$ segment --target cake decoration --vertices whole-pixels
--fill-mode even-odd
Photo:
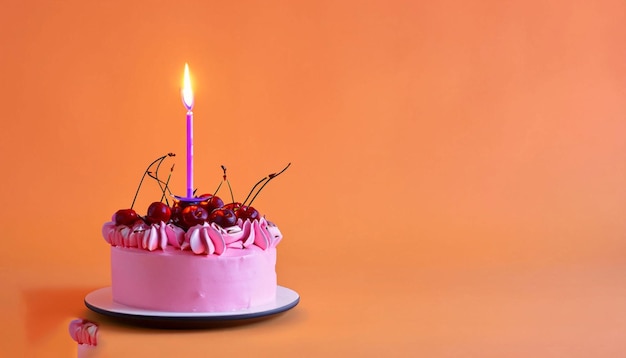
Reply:
[[[226,167],[222,165],[223,178],[214,194],[203,194],[197,197],[185,198],[173,196],[168,186],[173,167],[166,181],[161,180],[158,173],[162,162],[168,157],[174,157],[173,152],[158,158],[149,165],[141,179],[130,209],[119,209],[109,222],[104,223],[102,230],[103,237],[109,245],[130,248],[138,248],[150,251],[163,250],[168,246],[182,250],[189,250],[198,255],[221,255],[228,249],[244,249],[254,244],[264,250],[270,247],[275,247],[282,238],[282,234],[278,228],[259,213],[251,204],[265,186],[272,180],[289,168],[291,162],[279,172],[270,174],[255,184],[243,202],[236,202],[226,172]],[[140,215],[132,208],[146,176],[156,180],[161,190],[161,200],[150,204],[144,216]],[[232,202],[227,204],[217,195],[224,181],[228,185]],[[169,193],[173,200],[171,207],[167,198]],[[255,188],[261,186],[255,193]]]
[[[69,333],[72,339],[80,345],[97,346],[97,342],[98,326],[96,323],[83,319],[75,319],[70,322],[69,327]]]

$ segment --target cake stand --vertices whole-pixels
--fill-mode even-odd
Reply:
[[[159,328],[181,328],[206,327],[224,323],[246,323],[260,320],[289,310],[297,305],[300,299],[298,293],[286,287],[278,286],[275,302],[242,310],[225,312],[169,312],[148,310],[131,307],[114,302],[112,298],[111,286],[95,290],[85,296],[84,300],[86,307],[97,313],[136,324]]]

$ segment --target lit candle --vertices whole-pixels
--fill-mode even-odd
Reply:
[[[186,198],[192,198],[194,189],[193,188],[193,114],[192,110],[194,105],[194,99],[189,72],[188,63],[185,64],[183,86],[181,90],[181,95],[183,103],[187,110],[186,118],[187,126],[187,193]]]

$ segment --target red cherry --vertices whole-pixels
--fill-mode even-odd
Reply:
[[[237,223],[237,218],[233,210],[224,208],[213,210],[209,216],[209,222],[213,222],[222,227],[228,227],[233,226]]]
[[[175,202],[172,207],[171,210],[171,214],[170,218],[172,222],[176,224],[180,224],[182,221],[182,213],[183,207],[177,202]]]
[[[116,225],[131,225],[136,221],[140,218],[139,217],[136,212],[132,209],[121,209],[116,212],[114,216],[114,220]]]
[[[183,225],[188,228],[198,224],[202,224],[208,220],[209,215],[207,210],[197,205],[189,205],[184,208],[181,213],[181,220]]]
[[[241,209],[242,204],[238,202],[232,202],[234,203],[229,203],[224,205],[223,208],[227,209],[231,209],[232,210],[237,214],[237,210],[238,211],[240,207]]]
[[[207,200],[202,201],[197,205],[203,208],[208,212],[210,213],[214,210],[220,208],[224,206],[224,202],[218,196],[214,196],[210,194],[205,194],[201,197],[204,199],[206,195],[210,195]]]
[[[171,208],[171,218],[170,218],[173,223],[178,225],[180,226],[184,226],[183,222],[182,221],[182,213],[183,209],[191,205],[197,205],[197,201],[179,200],[175,200]]]
[[[251,221],[260,219],[260,213],[254,207],[248,206],[242,206],[235,212],[237,216],[237,217],[245,221],[247,218]]]
[[[171,215],[171,211],[169,207],[165,203],[159,202],[153,202],[148,208],[146,219],[149,222],[153,224],[163,222],[167,223],[170,219]]]

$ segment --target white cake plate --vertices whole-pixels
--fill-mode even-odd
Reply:
[[[195,323],[199,323],[232,321],[256,319],[274,315],[288,310],[296,306],[299,302],[300,297],[296,291],[280,286],[277,287],[277,292],[276,301],[270,304],[262,305],[247,309],[237,311],[221,312],[169,312],[148,310],[131,307],[114,302],[112,298],[111,286],[95,290],[85,296],[84,300],[86,307],[97,313],[108,316],[127,320],[136,323],[151,325],[176,325],[180,324],[184,326]]]

